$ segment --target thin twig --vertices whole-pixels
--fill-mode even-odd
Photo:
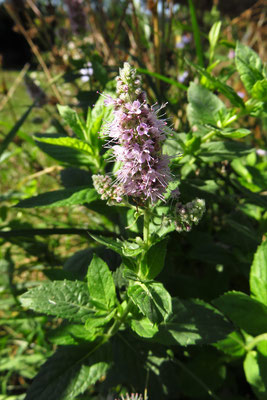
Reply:
[[[6,95],[0,103],[0,111],[1,111],[9,100],[13,95],[16,89],[20,83],[22,81],[30,66],[30,64],[26,63],[23,68],[15,80],[13,84],[9,90],[8,91]]]
[[[57,165],[53,165],[55,166],[48,167],[42,170],[30,175],[25,177],[21,182],[20,180],[20,184],[23,184],[28,181],[37,177],[41,176],[45,174],[48,174],[54,171],[59,171],[63,169],[64,167]]]
[[[52,77],[49,70],[44,61],[36,45],[35,45],[27,32],[20,21],[18,15],[17,15],[9,4],[5,3],[4,5],[8,13],[14,21],[18,27],[20,31],[26,39],[42,68],[49,82],[53,81],[52,80]],[[63,101],[59,92],[56,86],[57,85],[51,84],[51,87],[59,103],[63,104]]]

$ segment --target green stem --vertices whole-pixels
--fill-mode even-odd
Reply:
[[[117,333],[117,332],[124,321],[126,317],[130,311],[133,305],[133,303],[131,299],[130,299],[124,311],[119,319],[115,320],[113,324],[110,328],[106,335],[106,340],[108,340]]]
[[[205,143],[206,142],[215,135],[216,135],[217,132],[216,131],[212,131],[210,132],[204,136],[201,140],[202,143]]]
[[[143,239],[145,244],[148,249],[149,246],[149,241],[150,243],[149,236],[149,230],[150,214],[148,210],[145,210],[144,213],[144,217],[143,234]]]
[[[198,60],[199,64],[203,67],[204,67],[204,59],[203,54],[200,37],[200,32],[197,20],[195,7],[193,1],[194,0],[188,0],[192,27],[194,38]]]
[[[262,341],[267,341],[267,333],[266,333],[259,335],[252,340],[245,346],[246,350],[246,351],[250,351]]]

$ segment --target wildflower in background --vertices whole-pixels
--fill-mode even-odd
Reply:
[[[241,91],[237,91],[238,96],[242,98],[242,100],[245,96],[245,93]]]
[[[181,83],[183,83],[187,78],[189,74],[189,73],[188,71],[184,71],[184,72],[178,75],[178,81]]]
[[[92,63],[89,61],[85,66],[84,68],[80,69],[81,78],[82,82],[86,82],[90,80],[90,76],[92,76],[94,71],[93,72]]]
[[[232,49],[230,49],[228,54],[228,58],[230,59],[234,59],[235,57],[235,51]]]
[[[86,21],[86,16],[83,7],[83,0],[63,0],[66,5],[68,9],[68,15],[70,20],[71,26],[71,28],[74,34],[78,34],[82,32],[86,31],[87,26]]]
[[[106,134],[111,138],[109,143],[112,147],[115,160],[121,166],[115,174],[116,178],[115,184],[123,188],[124,195],[140,198],[143,201],[150,200],[153,204],[158,200],[164,200],[164,194],[171,178],[169,167],[169,157],[162,154],[162,144],[166,137],[165,133],[166,121],[158,118],[158,113],[162,107],[150,106],[147,102],[146,95],[141,88],[141,81],[135,69],[131,68],[128,63],[124,63],[124,67],[120,70],[120,74],[117,78],[117,98],[107,97],[105,103],[114,105],[114,119],[108,127]]]
[[[185,46],[186,45],[190,43],[192,39],[192,36],[189,34],[185,34],[181,36],[181,37],[176,43],[175,47],[179,49],[183,49]]]

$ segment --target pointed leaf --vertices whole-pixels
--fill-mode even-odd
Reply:
[[[103,347],[94,351],[97,345],[93,344],[88,346],[66,346],[59,348],[56,352],[41,368],[39,373],[30,388],[26,396],[25,400],[73,400],[79,394],[83,393],[90,385],[94,385],[99,379],[104,377],[108,369],[109,365],[108,355]]]
[[[85,127],[83,122],[80,118],[76,111],[71,108],[68,106],[61,105],[57,105],[58,110],[60,114],[66,123],[80,139],[85,139],[86,137]]]
[[[131,329],[135,332],[140,336],[142,337],[149,338],[153,337],[158,331],[158,329],[157,325],[152,323],[148,318],[143,318],[139,320],[131,320]]]
[[[235,59],[236,67],[240,75],[240,77],[245,87],[250,94],[253,88],[253,87],[258,80],[262,80],[264,78],[263,74],[264,70],[263,64],[259,56],[249,47],[240,43],[238,43],[236,47],[235,54]]]
[[[250,273],[250,284],[251,294],[254,298],[258,300],[267,306],[267,241],[265,240],[258,248],[254,256],[254,258]]]
[[[143,314],[153,323],[157,323],[161,321],[166,319],[171,312],[172,308],[171,297],[162,284],[154,282],[145,284],[143,283],[136,284],[128,288],[128,294],[132,300],[138,307]]]
[[[95,189],[86,188],[78,187],[73,187],[68,189],[58,190],[54,191],[45,193],[20,201],[15,207],[25,208],[40,207],[46,208],[66,206],[88,204],[94,201],[99,197]]]
[[[219,111],[225,109],[224,103],[214,94],[204,87],[195,83],[191,83],[188,92],[188,100],[189,104],[187,110],[187,114],[189,121],[191,125],[198,125],[211,124],[216,126],[219,119]]]
[[[247,381],[251,386],[254,392],[259,400],[266,400],[267,394],[267,355],[266,351],[267,347],[267,341],[264,341],[258,346],[257,351],[249,351],[244,362],[244,369]]]
[[[191,300],[183,300],[175,298],[173,300],[173,311],[166,321],[158,326],[159,332],[154,337],[155,340],[166,345],[181,345],[183,346],[197,344],[204,344],[213,343],[226,337],[233,329],[232,325],[226,321],[222,314],[210,305],[200,300],[195,299]]]
[[[146,276],[147,279],[154,279],[162,270],[164,266],[166,252],[166,248],[168,240],[168,238],[165,238],[157,243],[149,249],[147,253],[145,258],[147,266],[148,272]]]
[[[88,286],[90,294],[92,300],[96,301],[104,305],[106,309],[112,308],[116,302],[116,292],[112,274],[107,265],[103,260],[94,254],[93,258],[90,264],[87,275]]]
[[[234,291],[226,293],[217,299],[213,300],[212,303],[224,314],[238,327],[245,330],[248,333],[252,335],[259,335],[263,333],[267,332],[267,307],[263,304],[256,300],[241,292],[236,292]]]
[[[94,311],[93,307],[90,301],[89,292],[86,283],[75,281],[56,281],[45,283],[28,291],[21,296],[20,300],[23,306],[35,310],[35,311],[79,322],[84,322],[91,316]]]
[[[84,142],[76,138],[72,138],[68,136],[60,134],[36,134],[35,137],[37,146],[51,157],[65,164],[77,166],[82,165],[88,166],[89,165],[95,165],[95,159],[93,155],[90,147]]]

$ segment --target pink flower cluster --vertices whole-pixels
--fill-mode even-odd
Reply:
[[[157,114],[161,108],[154,106],[150,106],[147,102],[145,93],[140,88],[141,83],[139,78],[136,74],[136,70],[132,69],[126,62],[124,68],[120,70],[120,75],[117,79],[117,91],[118,97],[114,99],[110,97],[106,99],[106,104],[114,104],[114,119],[108,128],[107,134],[111,139],[109,143],[112,145],[114,156],[120,167],[116,174],[117,179],[116,183],[123,186],[125,195],[139,198],[144,201],[150,199],[153,204],[158,200],[164,200],[164,194],[171,177],[169,166],[169,157],[162,154],[162,143],[166,137],[165,133],[166,121],[158,118]]]

